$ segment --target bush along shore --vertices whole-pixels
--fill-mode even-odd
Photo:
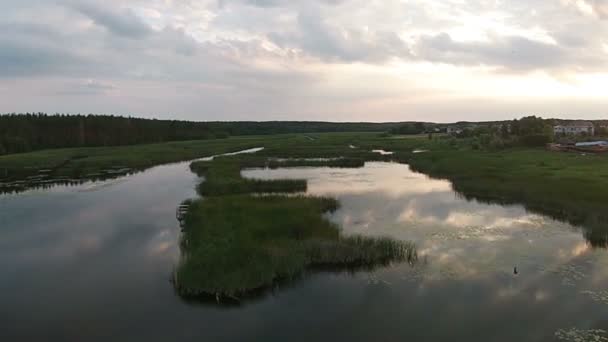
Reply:
[[[217,158],[208,162],[194,162],[190,168],[205,179],[197,189],[205,197],[188,202],[189,208],[184,218],[181,246],[182,257],[174,276],[174,284],[177,292],[185,298],[215,298],[219,301],[247,298],[271,287],[278,282],[297,279],[310,270],[350,270],[367,269],[404,261],[414,262],[418,258],[414,244],[386,238],[375,238],[356,236],[343,237],[339,227],[322,215],[339,209],[338,200],[331,198],[284,194],[304,192],[306,188],[306,180],[282,180],[264,181],[243,179],[239,173],[243,167],[288,165],[292,166],[323,165],[336,167],[359,166],[362,162],[330,160],[271,160],[249,156]]]

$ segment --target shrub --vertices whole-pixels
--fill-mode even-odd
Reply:
[[[532,135],[527,135],[520,137],[520,141],[524,146],[531,147],[539,147],[544,146],[549,143],[551,142],[551,140],[549,136],[542,134],[530,134]]]

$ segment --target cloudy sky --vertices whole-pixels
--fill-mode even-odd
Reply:
[[[206,120],[439,121],[510,119],[529,114],[567,118],[608,118],[608,0],[120,0],[0,0],[0,112],[40,111],[78,113],[108,113],[149,117]]]

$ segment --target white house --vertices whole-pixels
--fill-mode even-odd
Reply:
[[[447,131],[448,134],[456,135],[462,133],[462,128],[455,126],[448,126],[446,131]]]
[[[581,134],[594,135],[595,131],[593,123],[585,121],[577,121],[573,122],[569,122],[561,125],[554,126],[554,133],[564,135],[579,135]]]

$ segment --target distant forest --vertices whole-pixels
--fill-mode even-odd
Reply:
[[[281,121],[259,122],[199,122],[149,119],[104,115],[49,115],[42,113],[28,114],[8,114],[0,115],[0,155],[4,154],[19,153],[52,148],[110,146],[165,142],[170,141],[210,139],[241,135],[262,135],[287,133],[352,132],[359,131],[384,132],[392,129],[400,124],[394,123],[342,123]]]

